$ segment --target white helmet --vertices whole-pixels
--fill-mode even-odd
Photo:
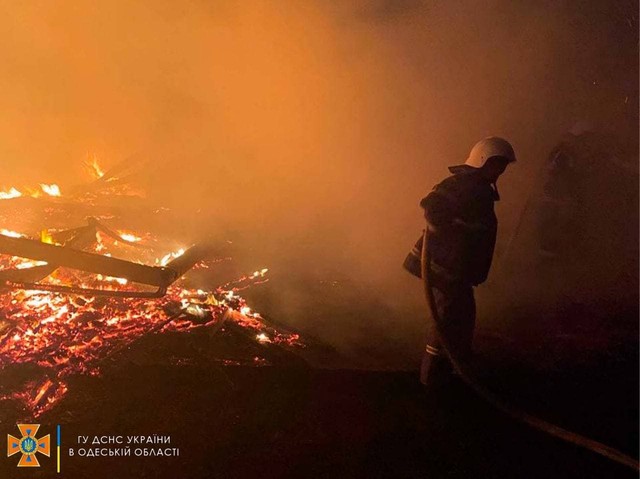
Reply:
[[[498,156],[506,158],[509,163],[515,162],[516,160],[515,154],[513,148],[509,142],[502,138],[498,137],[489,137],[480,141],[474,145],[465,163],[465,164],[474,168],[482,168],[489,158]]]

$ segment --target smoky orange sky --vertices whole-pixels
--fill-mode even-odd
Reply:
[[[462,162],[474,141],[494,133],[512,140],[520,161],[501,180],[501,243],[510,235],[547,153],[574,121],[585,118],[605,124],[637,125],[637,13],[632,2],[605,6],[603,2],[471,0],[465,2],[369,0],[327,1],[127,1],[5,1],[0,1],[0,99],[0,156],[3,186],[48,181],[65,187],[88,179],[81,163],[94,154],[106,168],[134,154],[153,159],[152,196],[174,208],[205,212],[207,230],[220,227],[256,232],[272,251],[300,250],[390,284],[405,280],[399,265],[423,225],[417,202],[446,174],[446,166]]]

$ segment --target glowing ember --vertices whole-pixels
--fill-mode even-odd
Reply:
[[[264,333],[261,333],[255,336],[258,342],[263,343],[270,343],[271,341],[269,337]]]
[[[266,282],[267,269],[262,269],[220,286],[204,289],[189,289],[182,279],[172,284],[163,297],[151,299],[83,294],[80,289],[142,293],[150,292],[126,279],[54,267],[43,272],[46,277],[27,289],[16,289],[14,285],[0,285],[0,371],[11,365],[36,365],[42,373],[39,378],[26,382],[16,391],[0,396],[0,400],[19,400],[35,418],[52,407],[68,392],[67,378],[75,374],[96,375],[102,362],[128,347],[143,336],[154,333],[179,332],[211,327],[216,332],[226,323],[248,330],[248,336],[263,345],[301,346],[299,335],[280,332],[267,325],[261,316],[247,305],[240,292],[252,286]],[[94,253],[128,259],[133,262],[165,266],[185,253],[184,249],[164,254],[171,246],[161,247],[161,243],[150,235],[106,228],[84,236],[78,248]],[[0,254],[0,271],[28,269],[48,264],[44,262]],[[42,229],[38,238],[45,243],[67,242],[64,232],[76,230],[54,230]],[[61,196],[58,185],[42,183],[38,191],[24,190],[29,197]],[[12,188],[0,193],[0,200],[24,196],[20,190]],[[92,193],[80,193],[73,197],[85,206],[92,204]],[[21,239],[27,235],[3,228],[0,234]],[[74,294],[63,294],[46,289],[74,286]],[[97,179],[104,175],[95,158],[90,165]],[[264,358],[256,357],[249,362],[256,367],[270,364]],[[195,268],[211,268],[221,259],[198,263]],[[70,206],[70,202],[55,204],[56,211]],[[110,187],[109,194],[118,194],[120,186]],[[132,247],[131,243],[140,242],[144,237],[144,247]],[[235,364],[235,359],[221,359],[222,364]],[[32,277],[37,277],[41,270],[35,270]]]
[[[27,363],[36,364],[51,371],[48,375],[52,382],[4,398],[20,399],[38,416],[66,393],[64,378],[72,374],[94,374],[100,362],[144,335],[152,332],[183,331],[219,324],[230,310],[237,313],[227,318],[241,326],[257,330],[256,340],[261,343],[278,342],[269,336],[295,343],[298,335],[280,336],[259,322],[259,315],[252,313],[252,317],[246,317],[242,313],[251,311],[242,298],[231,291],[217,289],[210,291],[184,289],[178,285],[170,288],[167,295],[159,300],[83,297],[40,291],[13,290],[0,296],[0,315],[12,325],[0,338],[0,365]],[[107,281],[118,278],[101,277],[96,280]]]
[[[33,268],[33,267],[46,265],[47,263],[43,261],[32,261],[26,260],[15,264],[15,268],[18,269],[24,269]]]
[[[269,269],[265,268],[259,271],[255,271],[251,276],[253,278],[261,277],[265,275],[268,271],[268,270]]]
[[[184,288],[179,281],[168,289],[167,295],[159,299],[149,299],[68,295],[47,291],[13,289],[0,294],[0,317],[8,327],[0,335],[0,369],[10,364],[36,364],[48,371],[46,380],[38,384],[28,384],[25,389],[0,398],[21,400],[35,417],[51,408],[66,392],[65,378],[74,374],[98,374],[101,361],[122,350],[142,336],[153,332],[184,331],[211,326],[218,327],[225,319],[254,332],[256,341],[261,344],[300,345],[298,335],[281,333],[264,324],[260,315],[252,310],[237,292],[265,281],[266,269],[210,290]],[[83,288],[108,289],[135,288],[122,278],[65,271],[61,269],[43,283],[66,284],[73,280],[80,280]],[[28,268],[47,263],[26,260],[22,258],[0,256],[0,270],[10,268]],[[182,250],[165,255],[161,261],[163,265],[182,254]]]
[[[120,278],[108,276],[103,276],[105,275],[98,274],[95,278],[99,281],[115,282],[121,285],[126,285],[128,284],[128,280],[124,278]]]
[[[28,383],[23,391],[16,392],[8,395],[0,396],[0,400],[16,400],[24,403],[29,410],[34,412],[35,416],[43,413],[48,410],[56,404],[58,400],[62,398],[68,390],[66,383],[59,381],[54,383],[51,379],[46,379],[40,383],[32,381]]]
[[[141,241],[142,238],[139,237],[131,233],[127,232],[118,231],[119,236],[124,240],[130,242],[136,242]]]

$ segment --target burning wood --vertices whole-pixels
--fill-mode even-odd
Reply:
[[[37,198],[44,195],[55,197],[61,196],[61,192],[60,187],[56,184],[43,184],[38,185],[41,187],[38,189],[32,189],[28,188],[24,190],[24,192],[14,187],[7,191],[0,191],[0,199],[7,199],[18,198],[24,196],[28,196],[32,197]]]
[[[0,230],[0,294],[0,373],[10,366],[33,365],[39,368],[38,378],[28,381],[16,390],[0,395],[0,399],[21,400],[29,412],[36,416],[51,408],[68,391],[67,378],[76,374],[97,374],[101,363],[150,333],[178,332],[206,328],[214,332],[226,327],[245,332],[245,336],[264,348],[272,344],[288,346],[299,344],[299,335],[279,331],[265,324],[260,314],[253,311],[239,294],[242,290],[265,281],[266,268],[231,282],[204,290],[189,287],[183,277],[189,270],[209,267],[226,255],[205,243],[167,253],[159,251],[160,241],[146,233],[114,230],[95,218],[90,218],[86,226],[61,230],[43,229],[38,240],[11,230]],[[2,194],[0,198],[18,198],[22,193],[14,188]],[[104,185],[115,174],[107,172],[100,175],[96,181]],[[43,184],[42,191],[56,197],[61,191]],[[265,360],[258,357],[251,360],[257,365],[263,365]]]

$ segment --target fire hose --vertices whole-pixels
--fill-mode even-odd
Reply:
[[[427,302],[440,344],[454,369],[465,384],[484,400],[509,417],[534,429],[600,455],[608,459],[630,468],[636,471],[640,471],[640,465],[637,460],[611,447],[594,440],[565,429],[516,408],[490,391],[480,383],[468,369],[464,363],[457,358],[442,328],[442,321],[437,310],[430,279],[431,273],[431,259],[428,244],[428,226],[424,231],[421,256],[421,274]]]

